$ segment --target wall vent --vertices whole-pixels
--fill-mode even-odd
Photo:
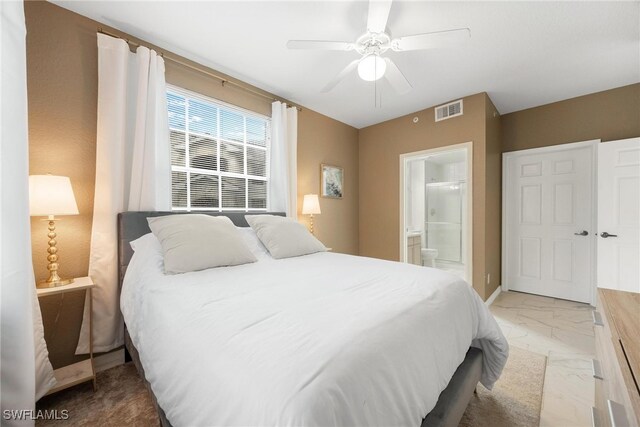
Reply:
[[[461,99],[456,101],[455,101],[435,108],[435,120],[436,122],[440,121],[454,117],[463,115],[463,100]]]

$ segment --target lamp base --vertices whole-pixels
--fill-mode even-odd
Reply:
[[[313,236],[314,234],[314,227],[313,218],[313,214],[310,214],[310,232]]]
[[[70,284],[74,282],[74,279],[59,279],[61,280],[50,281],[46,281],[48,280],[38,282],[36,285],[37,288],[49,288],[61,286]]]
[[[47,258],[48,262],[47,269],[49,272],[49,277],[45,280],[41,281],[36,284],[36,288],[51,288],[66,285],[73,283],[74,279],[62,279],[58,274],[58,270],[59,266],[58,261],[57,249],[56,245],[57,241],[56,239],[57,235],[55,231],[55,221],[57,220],[53,215],[49,215],[48,222],[48,229],[49,231],[48,235],[49,239],[48,243],[49,247],[47,250],[48,254]]]

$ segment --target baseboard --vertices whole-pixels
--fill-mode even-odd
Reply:
[[[486,305],[489,306],[492,304],[501,292],[501,287],[499,286],[485,302]]]
[[[103,354],[94,358],[94,367],[96,372],[101,372],[111,368],[125,363],[125,357],[123,348],[114,351]]]

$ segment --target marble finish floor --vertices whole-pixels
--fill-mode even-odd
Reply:
[[[585,304],[516,292],[502,292],[490,307],[511,346],[517,347],[548,356],[545,376],[540,423],[540,427],[559,426],[591,426],[591,417],[590,413],[594,398],[594,380],[592,376],[591,360],[595,357],[595,340],[591,314],[592,307]]]

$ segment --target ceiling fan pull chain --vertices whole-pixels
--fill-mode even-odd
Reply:
[[[377,80],[375,80],[374,83],[374,108],[379,108],[379,103],[377,87]]]
[[[374,80],[374,108],[377,108],[378,99],[377,98],[377,80]]]

